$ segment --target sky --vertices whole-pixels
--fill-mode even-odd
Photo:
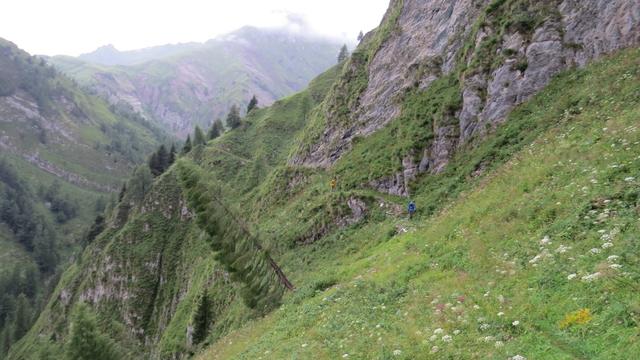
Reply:
[[[301,31],[323,36],[354,41],[360,30],[367,32],[379,24],[390,0],[107,0],[3,0],[3,16],[0,22],[0,37],[7,39],[32,54],[43,55],[77,55],[93,51],[100,46],[112,44],[121,51],[180,42],[201,42],[232,31],[246,25],[261,27],[279,27],[286,26]]]

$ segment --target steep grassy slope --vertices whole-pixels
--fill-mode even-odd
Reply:
[[[269,105],[276,100],[305,88],[310,80],[334,64],[340,45],[321,39],[312,39],[279,31],[247,27],[175,54],[159,56],[144,63],[111,67],[66,57],[54,57],[48,60],[63,71],[107,98],[113,104],[127,105],[168,130],[184,137],[197,125],[208,127],[216,118],[224,118],[233,104],[244,107],[255,94],[262,106]]]
[[[57,273],[64,267],[71,254],[78,249],[87,227],[106,206],[110,195],[118,189],[136,164],[145,160],[146,156],[165,135],[143,119],[130,113],[117,112],[105,102],[82,91],[69,79],[60,75],[40,58],[31,56],[8,41],[0,39],[0,258],[0,357],[4,356],[8,346],[24,334],[37,315],[55,284]],[[20,304],[21,293],[27,300]]]
[[[398,218],[371,219],[365,224],[341,233],[339,244],[321,243],[295,249],[293,258],[306,258],[308,262],[304,268],[295,260],[288,260],[299,290],[285,301],[280,310],[223,338],[199,358],[205,359],[334,358],[506,358],[518,355],[528,358],[624,358],[637,352],[640,315],[637,293],[639,284],[637,232],[638,204],[637,182],[640,136],[638,128],[640,81],[638,50],[631,50],[581,70],[562,75],[533,100],[518,108],[495,134],[456,157],[445,173],[424,178],[414,188],[420,209],[428,209],[412,222]],[[382,233],[384,229],[401,229],[398,235]]]
[[[637,210],[638,134],[635,123],[639,114],[638,50],[631,50],[583,69],[564,74],[534,99],[518,108],[496,133],[461,150],[442,174],[423,177],[412,186],[421,214],[411,222],[403,218],[401,198],[379,194],[345,182],[333,193],[327,184],[333,173],[282,165],[306,121],[338,70],[319,78],[307,91],[252,114],[241,128],[191,152],[189,158],[207,170],[212,178],[229,179],[225,192],[229,205],[264,235],[266,245],[298,289],[285,298],[283,307],[264,318],[244,306],[235,293],[236,289],[208,251],[206,240],[191,222],[172,169],[157,180],[141,207],[129,208],[130,198],[122,202],[110,221],[111,229],[102,234],[63,278],[45,312],[28,336],[15,348],[11,358],[31,358],[51,339],[57,349],[67,336],[66,316],[80,300],[93,304],[105,328],[132,357],[167,358],[191,353],[213,342],[200,358],[423,358],[505,358],[519,354],[531,358],[623,358],[621,351],[637,351],[638,304],[634,295],[637,291]],[[196,319],[204,307],[212,316],[204,340],[194,341]],[[360,207],[366,208],[366,218],[353,217]]]
[[[63,276],[48,305],[31,331],[12,351],[11,359],[33,358],[42,351],[59,351],[68,334],[68,316],[79,302],[90,302],[98,313],[101,324],[131,358],[168,358],[185,356],[258,315],[255,311],[248,309],[236,295],[237,287],[215,261],[206,238],[191,220],[193,215],[186,205],[176,178],[175,169],[171,169],[155,181],[142,200],[132,186],[107,221],[107,230],[94,240],[82,256]],[[248,190],[261,183],[276,165],[284,163],[290,149],[290,142],[305,126],[307,113],[323,99],[338,70],[332,69],[312,82],[308,90],[277,102],[272,107],[252,112],[240,129],[229,133],[203,147],[195,147],[188,156],[212,170],[229,184],[229,205],[248,218],[251,214],[242,203],[254,203]],[[195,325],[195,317],[204,310],[212,317],[210,327],[201,330]]]

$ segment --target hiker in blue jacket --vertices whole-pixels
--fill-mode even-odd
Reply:
[[[410,201],[408,205],[409,220],[410,218],[411,220],[413,216],[416,211],[416,205],[414,201]]]

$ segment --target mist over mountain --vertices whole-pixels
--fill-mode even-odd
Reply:
[[[180,44],[157,46],[138,50],[126,51],[119,51],[111,44],[100,47],[92,52],[79,55],[78,59],[88,62],[107,66],[116,65],[133,65],[143,63],[149,61],[172,56],[201,47],[201,44],[195,43]]]
[[[254,94],[262,106],[268,106],[278,99],[303,89],[311,79],[334,64],[341,45],[333,41],[309,35],[303,32],[246,27],[200,44],[169,45],[134,51],[120,52],[108,46],[78,58],[56,57],[48,59],[52,64],[108,100],[111,104],[125,104],[148,119],[158,124],[168,131],[184,138],[195,125],[208,126],[216,119],[223,118],[234,103],[244,109]],[[105,66],[105,64],[120,64],[129,66]]]

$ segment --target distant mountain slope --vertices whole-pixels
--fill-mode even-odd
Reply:
[[[42,170],[81,187],[102,191],[113,190],[131,170],[134,164],[143,161],[145,157],[156,144],[158,138],[164,136],[162,132],[140,117],[133,114],[118,112],[104,101],[81,91],[71,80],[59,74],[42,60],[31,56],[8,41],[0,40],[0,147],[3,153],[23,159]]]
[[[85,231],[107,204],[107,196],[118,190],[136,164],[142,162],[160,140],[166,137],[164,133],[139,116],[132,113],[117,112],[103,100],[85,93],[68,78],[61,75],[41,59],[28,54],[9,41],[0,39],[0,360],[10,345],[22,336],[37,316],[62,266],[85,237]]]
[[[193,50],[201,47],[201,44],[195,43],[186,43],[184,44],[175,44],[147,48],[138,50],[128,51],[119,51],[112,44],[103,46],[90,53],[83,54],[77,57],[81,60],[92,63],[104,65],[133,65],[142,63],[156,59],[177,55],[183,52]]]
[[[152,52],[158,56],[185,48],[189,50],[173,56],[163,57],[138,65],[108,67],[100,64],[114,62],[115,55],[108,61],[97,60],[97,53],[116,53],[110,48],[103,48],[89,57],[84,55],[80,59],[94,59],[94,64],[67,57],[56,57],[49,59],[52,64],[105,97],[113,104],[125,104],[179,136],[186,136],[196,123],[207,127],[215,118],[223,118],[233,104],[245,106],[255,93],[261,105],[269,105],[278,99],[303,89],[311,79],[334,64],[340,45],[325,40],[308,38],[274,30],[265,30],[246,27],[227,35],[198,45],[191,44],[169,47],[163,50],[156,48],[139,51],[149,57]]]

